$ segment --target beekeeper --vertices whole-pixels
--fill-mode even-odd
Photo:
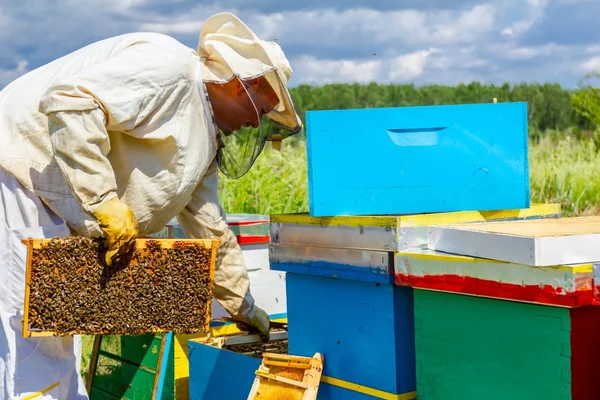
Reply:
[[[273,131],[285,137],[303,128],[286,87],[292,71],[278,44],[262,41],[232,13],[222,13],[209,18],[201,29],[198,50],[191,49],[165,35],[149,33],[128,34],[96,42],[24,75],[0,91],[0,399],[24,398],[37,394],[49,399],[73,399],[88,398],[79,372],[81,348],[80,337],[22,339],[22,327],[26,249],[20,240],[27,237],[42,238],[70,235],[105,236],[110,247],[106,262],[114,262],[138,237],[160,231],[175,215],[188,238],[220,238],[215,279],[215,297],[234,319],[248,324],[264,335],[269,329],[269,316],[254,304],[242,253],[226,222],[217,194],[218,171],[235,178],[243,175],[252,165]]]

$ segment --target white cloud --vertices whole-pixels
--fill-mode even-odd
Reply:
[[[489,5],[478,5],[465,12],[403,10],[383,12],[374,10],[354,9],[339,11],[328,10],[316,12],[295,12],[287,14],[283,14],[277,22],[271,22],[267,19],[262,19],[269,24],[281,24],[281,30],[286,36],[298,29],[310,37],[318,39],[318,43],[363,42],[380,45],[385,44],[416,46],[425,46],[458,43],[474,41],[483,33],[492,29],[494,20],[494,8]],[[298,40],[305,35],[297,35]]]
[[[461,12],[447,11],[425,11],[411,10],[381,11],[363,8],[340,10],[329,9],[317,10],[298,10],[267,14],[247,13],[243,18],[259,37],[271,40],[276,39],[289,45],[336,46],[350,47],[355,44],[378,46],[383,45],[394,45],[425,46],[469,42],[476,41],[482,33],[492,30],[495,19],[493,5],[476,5],[469,10]],[[214,7],[204,6],[170,18],[157,16],[141,25],[141,29],[178,34],[198,34],[205,18],[217,11]]]
[[[550,43],[542,46],[533,47],[529,47],[507,46],[505,53],[508,59],[515,60],[525,60],[543,56],[548,56],[565,50],[564,46],[560,46]]]
[[[391,59],[379,59],[371,60],[367,59],[349,60],[324,60],[309,56],[304,56],[293,60],[294,80],[306,83],[316,84],[346,82],[368,83],[373,82],[409,82],[421,76],[425,69],[430,56],[437,53],[437,48],[399,55]]]
[[[593,46],[589,46],[585,47],[584,52],[588,54],[593,54],[600,53],[600,45],[591,45]]]
[[[311,84],[317,84],[343,82],[349,82],[366,83],[377,80],[379,76],[381,67],[381,61],[375,60],[320,60],[312,56],[303,56],[291,61],[291,63],[294,71],[293,76],[294,81]]]
[[[272,0],[266,8],[248,0],[212,0],[201,4],[186,0],[98,0],[87,2],[76,0],[56,0],[50,3],[36,0],[0,1],[0,69],[0,87],[25,72],[88,43],[113,35],[139,30],[159,32],[173,35],[192,48],[196,48],[199,32],[206,18],[220,11],[233,11],[264,40],[278,40],[294,67],[293,84],[304,83],[319,84],[330,82],[434,82],[450,84],[472,80],[488,82],[534,80],[543,82],[549,80],[567,84],[579,80],[581,72],[598,68],[600,46],[588,38],[589,47],[562,40],[575,26],[566,26],[558,32],[550,22],[556,21],[556,4],[568,3],[567,9],[585,14],[585,2],[590,0],[482,0],[460,3],[460,7],[445,3],[444,9],[416,6],[411,8],[403,1],[368,2],[356,9],[359,0],[327,2],[327,6],[317,6],[315,1],[304,3],[286,3],[285,8]],[[549,32],[563,35],[553,40],[544,40]],[[594,16],[589,15],[590,27],[595,23]],[[582,19],[570,19],[580,25]],[[533,43],[529,37],[537,34]]]
[[[548,5],[549,0],[526,0],[527,10],[525,18],[516,22],[502,30],[502,35],[513,38],[520,36],[531,29],[537,21],[544,17],[545,10]]]
[[[595,72],[600,72],[600,55],[588,59],[582,63],[581,68],[582,71],[586,73]]]
[[[28,62],[24,60],[18,62],[15,68],[11,69],[0,69],[0,88],[8,84],[12,81],[18,78],[29,71],[28,66]]]
[[[174,16],[167,16],[160,14],[146,14],[144,20],[139,26],[139,30],[178,35],[183,34],[188,34],[196,39],[206,19],[212,15],[224,11],[215,5],[204,5],[194,7],[188,10],[184,13],[178,14]],[[238,14],[238,10],[231,9],[226,11]],[[184,1],[182,0],[171,0],[175,2]],[[109,1],[120,1],[118,0],[106,0]]]
[[[398,82],[407,82],[417,78],[422,75],[429,57],[433,54],[437,53],[438,49],[432,49],[430,50],[420,51],[404,55],[397,57],[390,63],[391,67],[387,73],[387,80]]]

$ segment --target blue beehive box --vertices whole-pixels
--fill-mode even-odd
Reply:
[[[310,215],[320,217],[346,215],[392,215],[473,210],[479,211],[526,208],[530,206],[527,103],[479,104],[315,111],[307,112],[307,142],[309,205]]]

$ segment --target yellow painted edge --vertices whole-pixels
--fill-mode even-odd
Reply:
[[[334,386],[335,386],[375,397],[388,400],[413,400],[417,398],[417,394],[416,391],[400,394],[394,394],[357,384],[326,376],[322,376],[320,381]]]
[[[468,211],[447,213],[431,214],[425,214],[406,216],[401,218],[402,226],[410,227],[411,226],[424,226],[453,223],[476,222],[483,222],[493,220],[512,218],[523,218],[558,214],[562,211],[560,204],[532,204],[530,208],[524,209],[489,211]]]
[[[210,328],[210,334],[212,337],[216,337],[225,335],[229,335],[243,332],[237,328],[236,324],[231,324],[223,325]],[[281,318],[279,319],[273,319],[272,322],[279,322],[286,323],[288,318]],[[205,335],[197,335],[197,337],[203,336]]]
[[[43,395],[56,387],[58,387],[60,383],[60,381],[56,382],[55,383],[39,392],[37,392],[33,394],[23,398],[22,400],[28,400],[33,399],[37,397],[39,397]]]
[[[462,262],[485,263],[521,265],[513,263],[499,260],[471,257],[467,256],[443,254],[430,254],[406,252],[396,252],[396,256],[407,257],[417,259],[441,262]],[[538,267],[535,266],[523,265],[523,267],[538,268],[560,270],[569,271],[575,273],[589,273],[593,272],[593,264],[589,263],[581,264],[574,266],[562,265]]]
[[[187,340],[193,341],[199,343],[204,343],[211,338],[217,338],[217,337],[234,335],[240,333],[244,333],[240,330],[234,325],[225,325],[223,326],[215,327],[211,328],[210,335],[206,334],[193,334],[187,336]],[[278,322],[288,322],[284,319],[272,320]]]
[[[184,335],[176,334],[174,342],[174,370],[175,392],[175,400],[189,400],[189,361],[188,348],[187,344],[189,335]]]
[[[468,211],[397,216],[349,216],[327,217],[311,217],[308,213],[285,214],[270,215],[270,222],[275,223],[280,223],[327,226],[345,226],[349,227],[370,226],[376,227],[423,226],[467,222],[480,222],[508,218],[520,218],[560,214],[561,210],[561,204],[531,204],[531,208],[493,211]]]
[[[270,222],[309,225],[332,226],[342,226],[357,227],[361,226],[386,227],[395,227],[400,217],[390,216],[349,216],[327,217],[312,217],[308,214],[304,213],[300,213],[296,214],[288,214],[270,215]]]

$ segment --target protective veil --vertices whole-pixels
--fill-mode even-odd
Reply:
[[[258,128],[245,127],[229,135],[220,134],[221,146],[218,152],[217,158],[220,169],[227,177],[238,178],[244,175],[251,167],[263,149],[267,140],[282,140],[302,130],[302,123],[295,110],[293,101],[286,87],[287,83],[291,76],[292,70],[280,47],[274,43],[261,40],[238,18],[227,12],[215,16],[205,23],[201,31],[198,52],[203,57],[205,66],[202,72],[203,82],[223,84],[237,78],[246,87],[245,81],[260,77],[264,78],[275,92],[279,100],[278,104],[260,120]],[[252,60],[249,60],[248,54],[252,54]]]
[[[239,178],[249,171],[256,159],[262,151],[268,137],[270,122],[269,118],[265,116],[261,119],[256,103],[250,93],[246,88],[248,84],[237,77],[234,77],[244,89],[243,96],[249,99],[247,103],[251,104],[254,109],[254,120],[250,123],[257,124],[256,128],[249,126],[245,126],[230,133],[226,133],[219,129],[219,138],[220,145],[217,155],[217,162],[222,173],[231,178]],[[231,101],[221,104],[221,99],[217,98],[212,98],[210,104],[213,106],[225,107],[234,115],[238,110],[240,114],[244,114],[244,109],[236,110],[243,106]]]
[[[77,372],[81,345],[80,339],[56,338],[22,339],[20,326],[23,311],[25,248],[18,240],[22,237],[51,237],[72,234],[100,237],[103,233],[92,214],[103,204],[117,197],[130,207],[138,223],[140,237],[156,232],[175,216],[189,238],[220,238],[215,274],[215,298],[235,319],[268,327],[268,317],[255,306],[241,249],[225,220],[225,213],[218,200],[218,133],[210,109],[203,79],[230,80],[235,74],[242,79],[267,74],[281,101],[268,116],[294,132],[302,128],[284,85],[291,72],[277,45],[243,38],[235,39],[235,29],[220,40],[219,35],[242,23],[234,16],[225,12],[209,19],[201,34],[203,56],[164,34],[138,33],[119,36],[96,42],[37,69],[11,83],[0,92],[0,266],[0,335],[0,400],[19,398],[27,393],[47,391],[44,398],[67,400],[87,397]],[[226,50],[231,40],[236,43],[233,54]],[[268,57],[265,47],[279,58]]]

